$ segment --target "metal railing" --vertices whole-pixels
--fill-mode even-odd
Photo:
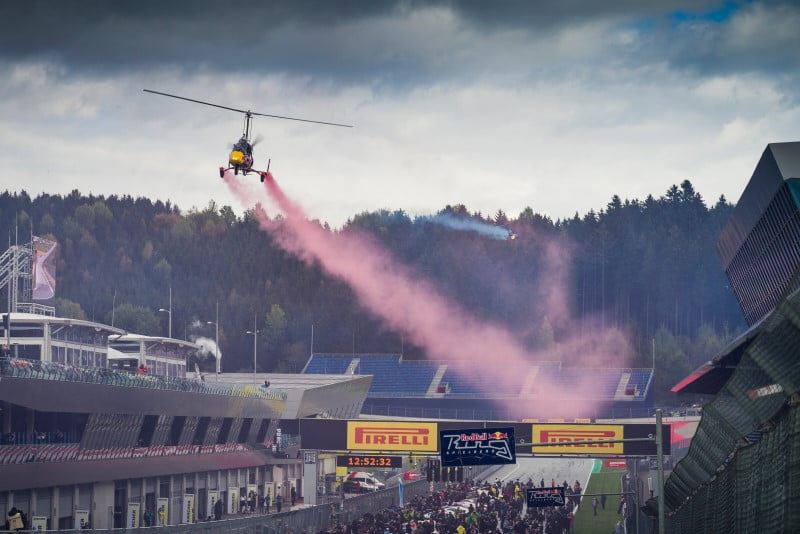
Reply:
[[[367,399],[361,411],[362,415],[367,415],[391,417],[405,417],[435,419],[482,420],[502,421],[507,420],[516,420],[519,416],[505,410],[495,409],[416,407],[385,405],[374,403]],[[655,408],[643,406],[619,407],[612,407],[594,414],[574,414],[574,418],[590,418],[594,419],[605,418],[636,418],[653,417]]]
[[[90,383],[126,387],[188,392],[239,397],[255,398],[269,400],[285,400],[286,396],[284,392],[269,391],[251,384],[244,385],[213,382],[199,382],[195,380],[173,377],[167,377],[142,374],[131,374],[106,368],[84,367],[75,367],[56,363],[16,358],[0,359],[0,376],[19,378]]]
[[[398,485],[390,488],[344,499],[341,503],[339,511],[339,521],[349,521],[366,513],[375,513],[391,507],[398,507],[400,503],[400,491]],[[428,493],[432,483],[424,479],[403,484],[403,500],[405,505],[415,497]],[[441,489],[447,485],[443,482],[433,482],[434,489]]]

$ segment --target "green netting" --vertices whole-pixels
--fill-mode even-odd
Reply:
[[[729,381],[706,407],[687,456],[678,463],[666,483],[664,492],[668,532],[722,532],[726,533],[775,532],[800,532],[800,412],[796,395],[800,381],[800,291],[785,299],[765,321],[757,337],[746,350]]]
[[[695,488],[691,494],[684,494],[684,499],[668,516],[668,532],[688,532],[800,532],[800,410],[796,405],[784,411],[774,427],[766,431],[757,443],[739,447],[727,464],[721,465],[717,473]],[[690,459],[685,468],[687,472],[695,468]],[[685,486],[685,481],[674,481],[675,486]],[[673,483],[674,472],[669,481]]]

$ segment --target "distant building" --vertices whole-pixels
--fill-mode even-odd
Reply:
[[[8,348],[11,357],[15,357],[74,366],[103,368],[107,366],[109,336],[125,334],[121,329],[90,321],[28,313],[10,313],[7,320],[9,328],[7,332],[4,324],[0,324],[0,343]]]
[[[140,366],[144,366],[148,374],[173,377],[186,377],[186,369],[188,357],[200,349],[199,345],[184,340],[135,334],[126,334],[119,336],[113,336],[109,338],[109,367],[116,369],[136,372]]]
[[[47,530],[76,530],[87,524],[100,529],[177,524],[202,520],[213,514],[217,499],[224,505],[224,514],[238,514],[241,495],[289,497],[295,487],[309,504],[316,502],[316,485],[303,486],[303,464],[299,459],[299,419],[316,416],[354,418],[360,413],[372,377],[245,374],[221,374],[207,380],[186,378],[186,360],[200,347],[189,341],[127,333],[119,328],[85,320],[57,317],[52,306],[31,301],[36,286],[33,245],[12,246],[0,256],[0,302],[7,301],[7,311],[0,312],[0,518],[13,508],[44,519]],[[335,458],[331,454],[318,456],[321,476],[335,476]]]
[[[717,250],[731,287],[738,301],[748,325],[753,325],[771,311],[788,291],[797,289],[797,285],[789,287],[792,276],[800,264],[800,142],[770,143],[762,155],[750,180],[736,206],[718,241]]]

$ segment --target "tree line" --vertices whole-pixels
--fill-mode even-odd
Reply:
[[[670,387],[696,367],[712,357],[746,325],[715,253],[716,240],[734,207],[722,197],[710,207],[687,179],[656,198],[624,200],[615,195],[603,209],[555,221],[528,208],[515,216],[472,212],[464,205],[445,206],[439,213],[504,227],[518,236],[514,241],[493,239],[482,234],[433,224],[429,218],[413,218],[401,210],[381,210],[354,215],[342,228],[328,232],[367,231],[400,261],[435,284],[441,292],[478,317],[507,326],[535,351],[551,345],[582,321],[627,332],[636,353],[632,366],[650,367],[656,361],[656,395],[666,399]],[[253,371],[253,338],[244,332],[258,330],[256,346],[258,371],[300,372],[313,349],[318,352],[402,352],[409,360],[426,356],[361,307],[348,286],[283,251],[261,230],[251,212],[238,216],[230,206],[210,205],[184,212],[172,203],[132,197],[83,195],[76,189],[66,196],[44,194],[32,199],[25,191],[0,193],[0,228],[10,241],[28,242],[30,234],[57,239],[57,314],[98,321],[141,334],[167,336],[168,302],[172,291],[172,334],[178,339],[215,338],[216,309],[219,305],[219,336],[223,371]],[[567,305],[575,321],[568,326],[552,323],[542,302],[543,246],[555,242],[569,252],[564,275]],[[213,369],[211,358],[200,365]]]

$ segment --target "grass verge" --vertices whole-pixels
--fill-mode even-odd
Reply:
[[[575,517],[575,534],[613,534],[615,523],[622,518],[617,513],[620,500],[620,495],[609,495],[606,501],[604,510],[600,504],[601,500],[598,496],[597,516],[594,515],[592,505],[592,497],[583,497],[580,507]],[[604,467],[599,471],[591,475],[587,486],[584,490],[584,494],[620,493],[620,479],[625,473],[625,469],[611,469]]]

